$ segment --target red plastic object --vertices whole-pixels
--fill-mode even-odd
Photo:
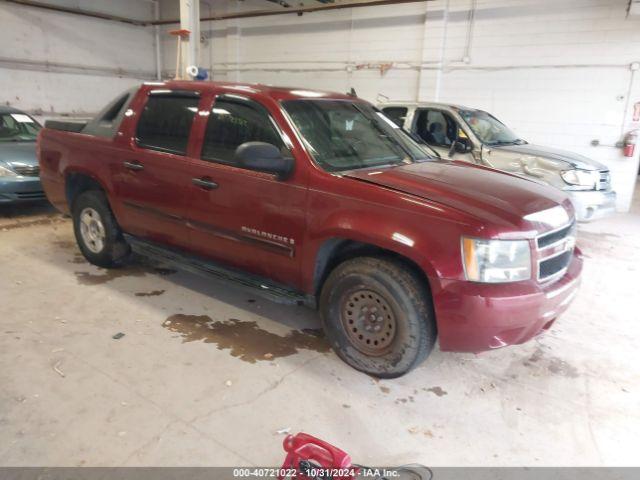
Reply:
[[[295,479],[310,480],[318,476],[326,478],[330,477],[336,480],[348,480],[353,479],[360,469],[352,465],[350,456],[345,452],[334,446],[324,441],[305,433],[299,433],[295,435],[289,435],[284,439],[283,446],[287,454],[278,479],[281,480],[287,476],[287,472],[296,469]],[[317,471],[317,475],[309,476],[305,474],[305,466]]]
[[[638,130],[629,131],[625,137],[624,142],[623,153],[625,157],[633,157],[635,149],[636,144],[638,139]]]
[[[184,29],[179,29],[177,30],[172,30],[169,32],[170,34],[175,36],[179,36],[184,39],[187,38],[189,38],[190,32],[191,34],[190,30]]]

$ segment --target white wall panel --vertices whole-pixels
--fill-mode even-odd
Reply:
[[[98,110],[118,92],[155,75],[155,61],[153,28],[32,8],[1,2],[0,10],[0,101],[28,110],[42,110],[48,114],[81,112],[92,113]],[[115,0],[107,2],[96,0],[58,1],[48,3],[137,19],[149,20],[153,17],[152,3],[144,0]]]
[[[307,14],[265,17],[209,23],[202,26],[209,39],[202,52],[203,66],[213,68],[213,79],[288,85],[342,91],[354,87],[360,96],[374,102],[382,95],[395,100],[441,100],[489,110],[529,141],[571,150],[601,161],[611,168],[614,186],[619,194],[619,210],[628,210],[638,167],[638,152],[633,160],[622,156],[620,150],[612,147],[632,125],[629,110],[624,117],[628,90],[632,92],[631,105],[640,100],[640,73],[632,84],[629,64],[640,60],[640,17],[627,17],[627,0],[438,0],[430,2]],[[215,12],[274,8],[282,8],[260,0],[241,1],[213,2]],[[171,71],[175,53],[174,44],[165,40],[165,71]],[[172,8],[172,1],[163,0],[163,16]],[[379,65],[391,63],[393,68],[381,75]],[[605,146],[593,147],[589,143],[595,138]],[[208,1],[200,9],[205,15]]]

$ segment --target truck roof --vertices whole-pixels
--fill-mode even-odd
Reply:
[[[344,99],[352,100],[355,98],[347,94],[311,89],[300,87],[283,87],[260,84],[228,82],[196,81],[173,81],[144,82],[147,85],[175,89],[192,89],[195,87],[214,90],[222,89],[231,92],[260,94],[278,100],[289,100],[319,98]]]
[[[412,107],[447,107],[456,109],[467,110],[478,110],[478,109],[462,105],[442,102],[418,102],[396,101],[386,101],[380,103],[379,106],[384,108],[385,107],[399,106]]]

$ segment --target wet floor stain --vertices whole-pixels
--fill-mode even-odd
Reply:
[[[319,352],[328,352],[330,348],[321,331],[309,329],[291,331],[283,336],[268,331],[260,328],[255,321],[244,321],[236,319],[230,319],[226,321],[214,321],[207,315],[194,315],[176,314],[169,317],[162,325],[169,330],[180,334],[185,342],[199,341],[216,344],[219,350],[229,349],[231,355],[249,363],[253,363],[285,357],[298,353],[302,349],[311,350]]]
[[[89,263],[84,257],[77,246],[76,242],[71,240],[56,240],[51,243],[60,249],[69,250],[74,250],[72,259],[68,260],[68,263],[77,264],[84,264]]]
[[[44,225],[49,225],[61,223],[70,221],[61,215],[54,215],[54,216],[30,220],[19,221],[12,223],[0,225],[0,231],[8,231],[12,230]]]
[[[439,386],[436,386],[426,389],[427,392],[430,392],[435,394],[436,396],[441,397],[448,394],[448,392],[444,390]]]
[[[98,273],[79,271],[74,272],[74,273],[79,284],[89,286],[101,285],[122,277],[141,277],[148,273],[141,269],[135,268],[119,268],[117,269],[99,269]]]
[[[87,264],[88,262],[84,257],[82,254],[78,253],[77,252],[71,260],[68,260],[69,263],[76,264]]]
[[[146,297],[157,296],[161,295],[165,293],[165,290],[151,290],[153,291],[145,292],[137,292],[136,291],[135,296],[142,297]]]
[[[63,249],[75,249],[77,245],[75,241],[69,240],[56,240],[52,242],[55,246],[56,246]]]
[[[532,355],[523,362],[524,365],[533,369],[545,370],[553,374],[570,378],[575,378],[579,377],[579,373],[576,367],[557,357],[551,356],[546,356],[544,351],[538,347]]]
[[[576,378],[579,376],[578,371],[575,367],[571,365],[567,362],[558,358],[550,358],[549,362],[547,367],[550,372],[554,374],[570,378]]]
[[[79,284],[90,286],[105,284],[118,278],[127,277],[142,277],[148,273],[153,274],[157,274],[164,276],[176,273],[176,270],[162,267],[151,267],[144,265],[132,265],[120,268],[108,269],[99,268],[97,273],[78,271],[74,273]]]
[[[399,398],[395,400],[395,403],[398,404],[404,404],[409,403],[407,402],[414,403],[415,402],[415,398],[413,396],[409,396],[406,398]]]

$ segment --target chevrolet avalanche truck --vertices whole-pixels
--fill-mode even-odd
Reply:
[[[420,363],[434,347],[437,335],[442,350],[476,352],[524,342],[550,327],[577,293],[583,256],[575,245],[574,209],[568,197],[559,190],[483,166],[436,158],[368,102],[346,95],[309,90],[225,83],[172,81],[146,84],[117,98],[88,123],[47,123],[39,136],[38,149],[42,180],[48,199],[63,212],[71,214],[78,246],[89,262],[104,268],[119,267],[133,251],[238,283],[279,301],[317,306],[331,347],[349,365],[368,374],[388,378],[402,375]]]
[[[378,107],[397,124],[416,135],[440,154],[444,158],[466,161],[510,172],[561,189],[568,194],[574,205],[578,221],[588,221],[615,213],[616,194],[611,188],[610,173],[607,167],[584,156],[562,150],[530,144],[519,138],[505,125],[485,111],[443,103],[388,103]]]

